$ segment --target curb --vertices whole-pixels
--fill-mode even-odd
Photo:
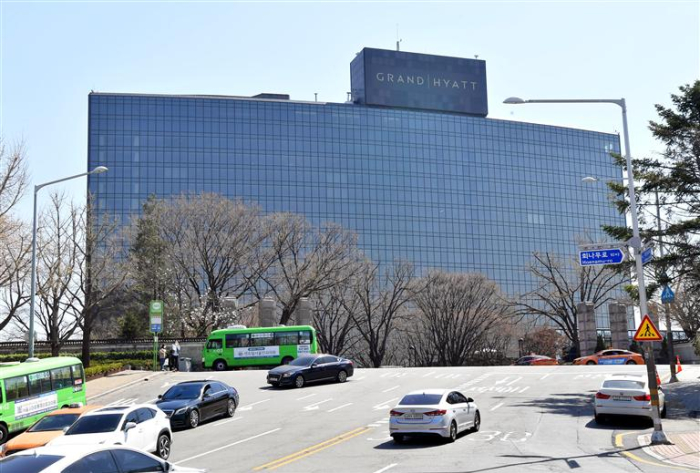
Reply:
[[[125,384],[109,390],[87,398],[88,401],[92,401],[99,398],[112,393],[149,379],[150,378],[164,374],[166,372],[160,371],[156,371],[148,375]]]

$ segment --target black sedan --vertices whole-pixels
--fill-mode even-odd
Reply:
[[[319,354],[315,355],[309,355],[300,357],[286,365],[279,366],[273,369],[268,372],[267,380],[268,384],[275,386],[292,386],[300,388],[308,383],[321,381],[334,380],[341,383],[345,382],[354,372],[354,365],[352,361],[347,359],[330,355]]]
[[[170,419],[171,427],[182,427],[195,428],[201,422],[214,417],[221,416],[232,417],[239,403],[239,395],[236,389],[222,382],[201,380],[199,381],[188,381],[179,383],[169,388],[163,395],[159,395],[156,404]]]

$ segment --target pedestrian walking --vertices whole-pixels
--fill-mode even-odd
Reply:
[[[178,340],[174,341],[171,347],[171,370],[173,370],[177,371],[179,366],[179,363],[180,347]]]
[[[161,344],[160,348],[158,352],[159,366],[161,371],[165,370],[164,369],[165,360],[167,355],[167,351],[165,345],[166,344]]]

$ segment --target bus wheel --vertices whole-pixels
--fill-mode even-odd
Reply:
[[[215,371],[225,371],[227,368],[227,363],[223,360],[217,360],[213,363],[213,367]]]
[[[0,445],[5,443],[7,441],[8,435],[8,430],[5,424],[4,423],[0,423]]]
[[[282,365],[288,365],[292,360],[293,362],[293,358],[289,356],[287,356],[283,358],[281,362]]]

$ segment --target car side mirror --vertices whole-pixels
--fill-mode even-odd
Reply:
[[[69,430],[70,426],[65,426],[64,428],[63,426],[62,432],[65,433]]]
[[[172,464],[166,461],[165,463],[164,461],[164,470],[166,473],[172,471]]]
[[[161,399],[163,399],[163,395],[161,394],[160,394],[156,397],[160,400]]]
[[[314,368],[318,366],[318,363],[313,363],[311,366],[311,368]]]
[[[136,427],[138,425],[134,422],[127,422],[124,427],[124,431],[128,431]]]
[[[473,398],[469,397],[467,399],[467,403],[472,403],[474,402]]]

